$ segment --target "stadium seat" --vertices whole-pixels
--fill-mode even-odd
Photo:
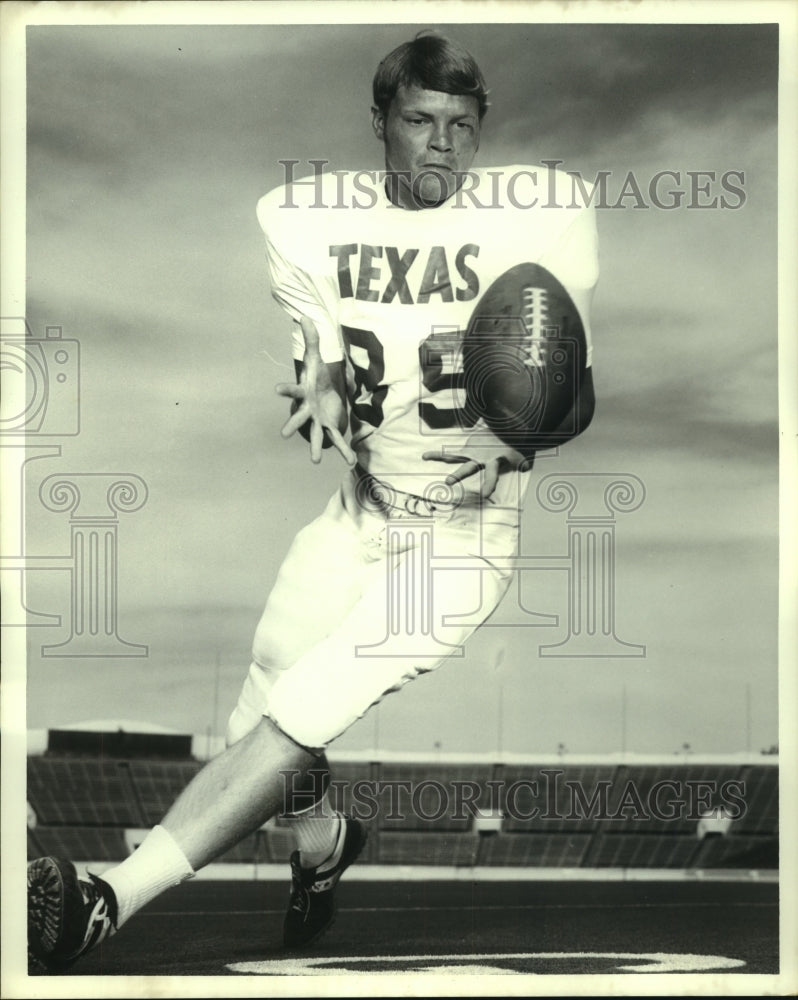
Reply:
[[[730,836],[708,838],[701,844],[694,860],[694,867],[701,868],[778,869],[779,842],[771,836]]]
[[[590,843],[591,837],[589,833],[564,834],[560,833],[504,833],[497,836],[484,837],[480,845],[478,864],[489,866],[554,867],[579,867]]]
[[[384,864],[471,866],[476,863],[479,835],[439,832],[434,833],[413,831],[402,832],[381,831],[379,835],[378,862]]]
[[[126,761],[71,757],[28,757],[28,798],[41,824],[119,825],[126,826],[142,825],[141,812],[135,797]]]
[[[589,867],[636,868],[683,868],[688,867],[697,850],[699,842],[689,835],[647,834],[625,834],[609,833],[597,836],[583,863]]]
[[[752,766],[744,769],[741,779],[744,784],[744,793],[742,797],[746,807],[744,815],[733,823],[735,833],[766,834],[777,834],[779,827],[779,775],[778,768],[774,766]]]
[[[675,835],[695,833],[700,816],[709,804],[714,805],[722,800],[722,786],[739,778],[740,768],[735,765],[725,766],[712,764],[690,765],[675,764],[654,766],[644,765],[619,769],[610,798],[609,813],[616,817],[601,825],[604,833],[664,833]]]
[[[79,861],[113,861],[122,860],[128,855],[123,829],[92,826],[69,826],[53,827],[37,826],[32,837],[28,836],[28,859],[43,855],[54,855]]]
[[[615,778],[615,768],[611,766],[552,765],[548,767],[506,766],[501,770],[503,797],[502,807],[505,813],[504,829],[508,832],[537,832],[550,834],[563,832],[586,833],[596,828],[603,801],[608,803]]]
[[[493,773],[490,765],[468,766],[431,763],[422,765],[385,763],[381,766],[378,798],[379,806],[379,826],[381,830],[405,830],[449,832],[465,832],[471,829],[473,813],[468,801],[480,806],[490,804],[486,783]]]

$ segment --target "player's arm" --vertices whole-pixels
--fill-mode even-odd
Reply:
[[[258,202],[257,216],[264,234],[272,296],[294,321],[293,348],[297,382],[277,385],[277,392],[291,400],[291,415],[282,429],[283,436],[288,437],[297,431],[310,442],[311,460],[320,462],[323,448],[333,445],[351,465],[355,457],[343,438],[348,422],[345,385],[345,370],[337,322],[313,268],[308,268],[305,240],[305,227],[298,226],[293,212],[286,213],[282,205],[284,191],[279,187]]]
[[[325,440],[336,448],[348,464],[355,464],[355,456],[344,437],[348,421],[345,386],[344,362],[326,363],[321,358],[318,332],[313,322],[304,317],[300,320],[305,348],[303,360],[295,362],[298,382],[277,384],[276,392],[292,400],[291,415],[281,431],[282,437],[288,437],[299,431],[310,443],[311,461],[320,463]]]

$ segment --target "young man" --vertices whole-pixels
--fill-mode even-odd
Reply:
[[[336,173],[301,178],[266,195],[258,205],[274,295],[292,319],[297,382],[276,387],[292,404],[284,436],[300,431],[310,442],[310,459],[318,463],[325,445],[336,448],[348,465],[340,488],[317,519],[299,533],[283,563],[256,632],[252,664],[228,726],[227,749],[203,768],[132,856],[99,877],[79,881],[72,864],[48,857],[29,865],[29,943],[38,968],[60,971],[115,931],[164,888],[178,884],[278,813],[288,815],[296,836],[290,903],[284,926],[285,947],[303,947],[317,938],[333,919],[335,885],[365,844],[366,833],[358,820],[335,813],[328,800],[325,748],[384,696],[441,664],[495,608],[510,582],[505,560],[516,552],[519,520],[534,452],[514,450],[465,407],[458,349],[480,295],[506,270],[525,260],[546,268],[567,289],[585,324],[589,357],[588,305],[598,273],[594,216],[557,171],[517,167],[472,171],[488,95],[476,62],[462,48],[434,34],[423,34],[386,56],[374,77],[373,129],[385,152],[385,174]],[[582,431],[592,417],[593,395],[589,367],[573,412],[546,444],[557,444]],[[467,560],[468,567],[425,573],[421,550],[432,534],[435,555]]]

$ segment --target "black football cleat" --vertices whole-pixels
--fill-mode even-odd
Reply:
[[[116,932],[117,904],[112,888],[100,878],[90,874],[90,881],[79,879],[73,863],[53,857],[44,857],[29,863],[27,873],[28,901],[28,962],[30,974],[55,974],[66,971],[76,960]]]
[[[300,851],[295,851],[291,856],[292,883],[289,906],[284,922],[283,943],[286,949],[297,949],[305,947],[316,941],[334,922],[336,913],[335,900],[335,888],[342,874],[359,856],[367,840],[367,831],[357,819],[343,817],[346,827],[343,851],[337,864],[330,869],[320,872],[315,868],[303,868],[300,863]]]

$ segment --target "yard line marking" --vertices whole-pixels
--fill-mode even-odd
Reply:
[[[432,955],[428,954],[406,955],[334,957],[298,957],[290,959],[231,963],[225,967],[235,973],[274,976],[345,975],[387,972],[377,966],[391,964],[404,966],[399,973],[414,973],[488,975],[535,975],[524,968],[513,968],[512,963],[538,961],[606,960],[615,971],[642,973],[701,972],[742,968],[746,964],[743,960],[710,955],[657,953],[585,952],[547,952],[533,953],[517,952],[513,953],[475,953]]]

